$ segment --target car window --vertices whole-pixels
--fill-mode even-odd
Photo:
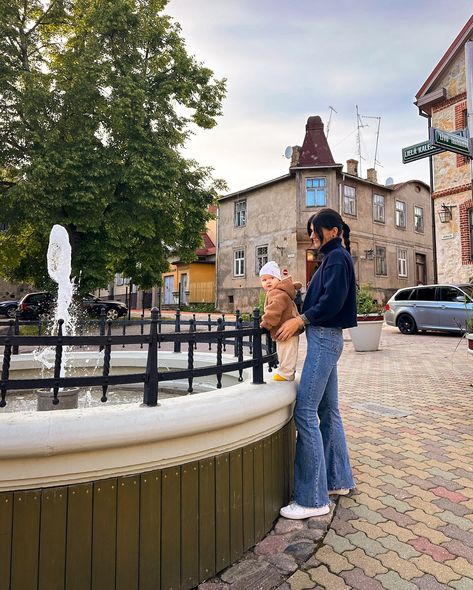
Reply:
[[[44,294],[33,294],[29,296],[27,300],[30,303],[38,303],[44,301],[46,298]]]
[[[462,285],[464,284],[460,285],[461,289],[466,293],[467,293],[471,300],[472,298],[473,300],[473,286],[471,285]]]
[[[411,299],[414,299],[418,301],[435,301],[435,287],[420,287],[416,288],[412,294]]]
[[[395,299],[396,301],[403,300],[408,300],[410,297],[413,290],[414,289],[404,289],[395,295]]]
[[[458,302],[457,296],[458,297],[460,296],[466,299],[464,294],[460,290],[455,287],[451,286],[443,286],[438,288],[439,292],[439,300],[445,302]]]

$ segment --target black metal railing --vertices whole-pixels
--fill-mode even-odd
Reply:
[[[3,347],[3,360],[0,384],[0,408],[5,407],[8,393],[20,390],[51,389],[53,393],[52,404],[58,404],[61,388],[102,386],[102,403],[107,401],[107,394],[109,386],[144,383],[143,403],[148,406],[157,406],[159,383],[164,381],[188,379],[188,393],[193,392],[193,379],[204,376],[216,375],[216,388],[222,388],[222,374],[238,371],[240,382],[244,368],[252,368],[253,383],[264,383],[263,374],[264,363],[268,363],[270,370],[278,365],[275,345],[267,331],[260,328],[260,314],[258,309],[254,310],[249,322],[243,322],[241,315],[238,311],[234,321],[227,321],[223,314],[215,322],[208,313],[208,320],[197,320],[194,314],[190,320],[182,319],[180,311],[176,310],[175,319],[162,319],[157,308],[152,308],[150,320],[142,318],[135,322],[106,320],[104,312],[98,322],[98,334],[80,334],[72,336],[63,334],[63,320],[58,321],[57,335],[45,335],[41,333],[41,322],[22,322],[17,318],[9,323],[8,333],[0,336],[0,348]],[[41,377],[30,379],[10,378],[12,355],[18,354],[22,347],[54,347],[55,353],[53,377]],[[83,376],[60,376],[63,365],[63,351],[65,347],[86,347],[90,349],[98,348],[104,355],[101,375]],[[117,375],[110,374],[112,347],[129,345],[148,346],[146,367],[144,371]],[[172,343],[174,352],[179,353],[183,344],[187,344],[187,369],[171,370],[160,372],[158,366],[158,351],[163,343]],[[211,365],[195,367],[194,352],[198,344],[207,344],[210,350],[216,344],[216,363]],[[21,325],[38,325],[38,335],[22,335],[20,331]],[[233,347],[235,361],[231,362],[223,355],[227,345]],[[132,325],[139,328],[139,334],[127,334],[127,329]],[[173,326],[173,332],[162,331],[164,326]],[[149,332],[144,334],[145,325],[149,325]],[[115,327],[121,334],[111,332]],[[249,354],[244,358],[245,347]],[[187,325],[187,332],[181,329]]]

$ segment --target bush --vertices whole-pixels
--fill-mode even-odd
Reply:
[[[212,313],[216,312],[215,305],[212,303],[193,303],[182,307],[182,311],[185,311],[197,313]]]
[[[374,297],[374,293],[371,285],[367,284],[368,285],[361,285],[358,289],[356,295],[357,314],[361,316],[365,315],[374,314],[382,315],[382,306],[378,303]]]

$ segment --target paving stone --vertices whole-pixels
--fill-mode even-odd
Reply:
[[[376,557],[379,553],[383,553],[387,551],[386,547],[385,547],[379,542],[383,540],[381,538],[380,541],[368,538],[366,534],[362,532],[357,532],[359,533],[347,535],[347,539],[356,547],[360,547],[364,550],[366,554],[372,557]]]
[[[343,537],[344,536],[350,533],[356,533],[356,529],[352,525],[350,521],[346,521],[339,519],[335,517],[331,525],[331,529],[335,531],[339,535]]]
[[[300,530],[306,528],[306,526],[303,520],[293,520],[280,517],[274,528],[274,533],[278,535],[281,534],[285,534],[296,530]]]
[[[407,543],[402,542],[396,537],[392,535],[388,535],[390,536],[380,538],[378,539],[381,545],[387,549],[394,551],[403,559],[409,559],[413,557],[422,555],[417,550]]]
[[[440,497],[446,498],[452,502],[458,503],[464,501],[468,500],[468,497],[458,492],[453,491],[449,488],[443,486],[439,486],[431,490],[434,494]],[[457,486],[456,490],[457,489],[461,489],[461,486]]]
[[[384,590],[382,584],[377,580],[369,577],[359,568],[354,568],[353,570],[345,571],[340,574],[344,579],[349,586],[356,590]]]
[[[460,580],[451,582],[449,587],[455,590],[471,590],[472,586],[472,579],[463,577]]]
[[[429,556],[424,554],[419,557],[412,558],[412,561],[418,568],[428,574],[432,575],[440,582],[448,585],[452,580],[459,580],[462,576],[455,572],[453,569],[446,565],[435,561]]]
[[[298,569],[298,565],[296,561],[293,556],[284,553],[276,555],[266,555],[263,559],[268,562],[274,566],[282,573],[286,575],[294,573]]]
[[[318,584],[325,588],[332,590],[350,590],[350,587],[345,583],[344,579],[330,572],[325,565],[322,565],[312,569],[307,572],[313,581]]]
[[[444,511],[438,515],[441,520],[450,524],[454,525],[463,530],[468,531],[472,529],[473,525],[470,519],[461,517],[455,515],[450,512]]]
[[[284,582],[284,583],[277,587],[276,590],[291,590],[290,585],[286,582]]]
[[[396,523],[391,521],[386,521],[388,522],[378,524],[379,528],[389,535],[392,535],[397,538],[402,542],[406,542],[416,537],[415,533],[408,529],[399,527]]]
[[[399,557],[399,554],[393,551],[388,551],[387,553],[378,555],[378,558],[382,565],[385,567],[386,571],[391,570],[397,572],[403,579],[410,580],[423,574],[416,566],[407,559]]]
[[[417,590],[417,586],[412,583],[401,578],[397,572],[391,571],[385,574],[381,574],[378,578],[383,586],[386,590]]]
[[[433,483],[435,488],[445,488],[450,491],[454,492],[461,489],[463,487],[453,481],[449,481],[440,477],[436,476],[437,477],[430,478],[431,483]]]
[[[433,529],[427,526],[423,523],[417,523],[413,526],[409,526],[408,529],[413,532],[416,536],[421,537],[425,537],[429,539],[434,543],[439,545],[443,543],[448,541],[448,537],[443,533],[441,529]]]
[[[230,584],[232,590],[247,590],[250,588],[256,590],[269,590],[280,584],[283,580],[279,571],[271,564],[253,559],[249,559],[232,566],[221,575],[222,580]]]
[[[314,564],[314,567],[323,563],[327,565],[330,570],[334,573],[338,574],[342,571],[351,569],[354,567],[348,560],[345,556],[347,554],[341,555],[337,554],[330,545],[324,545],[317,551],[314,557],[320,563]]]
[[[370,538],[377,539],[380,537],[387,536],[386,532],[378,526],[363,520],[353,521],[353,528],[363,532]],[[356,530],[352,532],[356,532]]]
[[[452,585],[445,585],[438,582],[433,576],[428,574],[425,574],[421,577],[416,578],[411,581],[421,590],[451,590]]]
[[[468,577],[472,579],[472,588],[473,586],[473,565],[463,557],[457,557],[444,563],[462,576]]]
[[[445,548],[440,546],[432,543],[427,538],[423,537],[419,537],[408,542],[418,551],[430,555],[433,559],[437,561],[444,562],[450,559],[454,559],[456,557]]]
[[[318,541],[324,537],[325,531],[318,529],[304,529],[299,531],[295,531],[286,536],[288,544],[292,544],[296,542],[306,541],[307,542],[314,542]]]
[[[314,582],[307,573],[300,570],[297,570],[291,577],[286,580],[286,582],[289,586],[291,590],[307,590],[316,588]]]
[[[441,519],[442,513],[437,516],[436,515],[426,514],[423,510],[415,509],[405,513],[410,517],[416,521],[421,522],[434,529],[438,527],[442,526],[444,521]]]
[[[435,483],[432,482],[428,480],[424,480],[416,476],[412,476],[406,477],[406,481],[414,485],[426,490],[429,490],[436,487]]]
[[[424,499],[417,497],[413,497],[406,500],[412,508],[418,508],[424,511],[425,513],[434,515],[443,510],[443,509],[433,502],[425,501]]]
[[[412,517],[407,514],[398,513],[393,507],[389,507],[381,510],[381,515],[388,520],[393,521],[401,527],[406,527],[416,522]]]
[[[386,484],[380,488],[385,494],[380,494],[376,497],[387,495],[390,495],[394,497],[399,500],[404,500],[413,496],[408,492],[407,492],[405,488],[400,488],[391,484]]]
[[[451,512],[455,515],[462,517],[466,515],[471,514],[471,508],[462,503],[455,503],[445,498],[439,498],[435,500],[434,499],[433,504],[439,508],[446,511]]]
[[[380,513],[370,509],[366,506],[361,505],[352,508],[351,511],[359,518],[365,519],[372,524],[377,524],[381,522],[385,522],[386,518],[380,514]]]
[[[198,590],[227,590],[231,587],[229,585],[223,582],[204,582],[198,586]]]
[[[356,550],[344,552],[344,555],[352,567],[358,567],[369,577],[373,578],[378,574],[387,572],[387,568],[378,560],[366,554],[361,548],[357,548]]]
[[[285,549],[284,552],[289,555],[292,555],[297,562],[301,563],[305,561],[314,553],[315,549],[315,544],[312,542],[305,542],[299,542],[288,545]]]
[[[469,547],[457,540],[451,540],[446,543],[445,542],[443,546],[451,553],[458,556],[463,557],[473,564],[473,548]]]
[[[288,540],[284,537],[277,535],[268,535],[254,547],[254,553],[257,555],[273,555],[281,553],[286,548],[288,544]]]
[[[324,530],[328,527],[332,520],[333,516],[333,509],[329,514],[317,517],[312,517],[306,520],[308,528],[316,528]]]
[[[398,488],[402,488],[407,487],[409,482],[408,478],[404,479],[401,479],[397,477],[395,477],[389,474],[385,475],[383,475],[379,478],[385,483],[390,484]]]
[[[438,529],[449,537],[461,541],[470,547],[473,547],[473,534],[456,526],[457,525],[449,524]]]
[[[353,544],[349,541],[348,536],[344,537],[336,534],[333,530],[329,530],[327,534],[324,539],[324,544],[330,545],[334,550],[336,552],[340,554],[347,550],[351,550],[355,548]]]

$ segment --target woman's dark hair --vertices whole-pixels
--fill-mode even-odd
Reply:
[[[338,212],[329,208],[324,208],[311,216],[307,223],[307,231],[310,238],[311,232],[312,232],[311,227],[313,227],[315,233],[321,242],[323,242],[323,237],[322,228],[330,230],[336,227],[338,231],[338,236],[342,235],[345,247],[348,252],[350,252],[350,240],[349,236],[350,232],[350,228],[343,220]]]

